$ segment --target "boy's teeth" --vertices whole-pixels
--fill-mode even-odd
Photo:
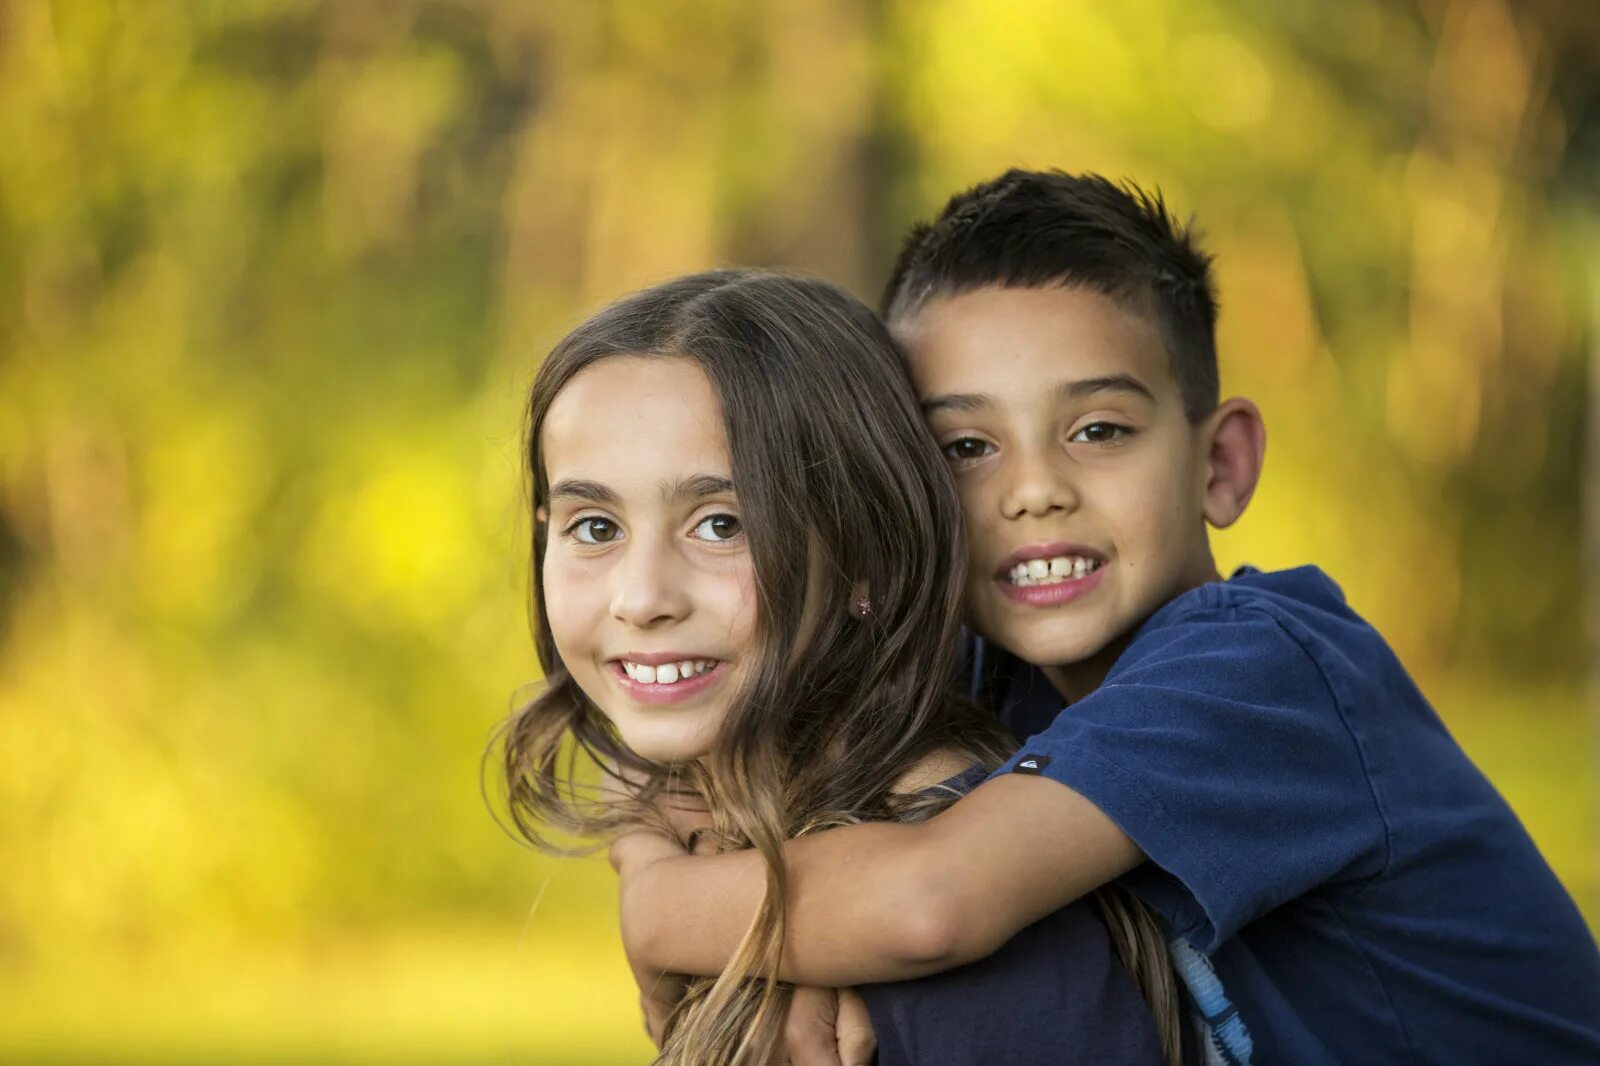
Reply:
[[[1048,585],[1071,579],[1081,578],[1098,569],[1100,565],[1097,561],[1084,557],[1057,556],[1050,559],[1036,559],[1016,564],[1008,573],[1012,583],[1019,586]]]
[[[666,663],[654,666],[623,661],[621,665],[629,678],[644,684],[671,684],[694,677],[707,672],[717,665],[718,660],[686,660],[673,663]]]

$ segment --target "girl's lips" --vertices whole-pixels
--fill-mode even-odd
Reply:
[[[613,660],[607,664],[614,680],[623,691],[639,702],[658,704],[668,704],[683,701],[703,691],[718,680],[724,673],[726,662],[720,662],[711,670],[691,678],[668,684],[649,684],[637,681],[627,675],[620,661]]]
[[[1017,602],[1030,606],[1041,607],[1059,606],[1074,601],[1094,589],[1111,564],[1103,562],[1098,568],[1080,578],[1069,578],[1056,583],[1044,585],[1022,586],[1012,584],[1008,577],[997,578],[996,582],[1006,595]]]

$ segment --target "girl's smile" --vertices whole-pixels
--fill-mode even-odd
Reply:
[[[723,660],[682,656],[677,653],[657,654],[630,653],[610,663],[613,682],[630,697],[645,703],[660,704],[678,702],[700,694],[718,682],[726,673],[726,664]]]

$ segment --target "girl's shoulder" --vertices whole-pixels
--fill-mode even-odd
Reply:
[[[944,749],[930,754],[904,773],[895,783],[894,791],[905,796],[939,789],[949,789],[964,793],[969,791],[988,774],[983,767],[974,764],[971,756],[952,750]]]

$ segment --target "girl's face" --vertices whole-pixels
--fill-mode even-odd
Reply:
[[[542,427],[540,445],[549,492],[540,516],[547,524],[542,592],[555,646],[574,680],[619,730],[622,740],[639,755],[662,763],[696,758],[709,750],[738,686],[740,662],[753,651],[755,605],[753,568],[736,501],[720,404],[704,371],[690,358],[612,356],[576,373],[552,402]]]

